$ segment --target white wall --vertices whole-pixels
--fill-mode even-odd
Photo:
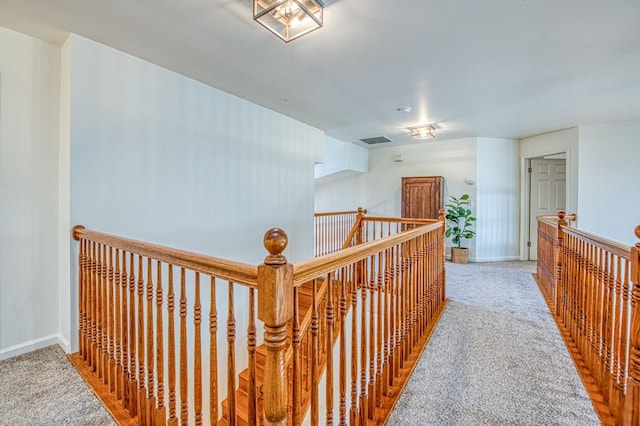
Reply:
[[[274,226],[283,228],[289,235],[289,245],[285,253],[291,262],[312,258],[313,252],[313,169],[318,145],[323,142],[323,133],[317,129],[152,64],[78,36],[72,36],[71,55],[71,127],[70,132],[71,168],[70,225],[81,224],[88,228],[255,264],[261,263],[266,253],[262,245],[263,232]],[[72,324],[78,321],[74,314]]]
[[[477,181],[476,196],[477,202],[474,211],[478,219],[475,228],[477,233],[475,244],[477,254],[475,260],[482,261],[515,260],[520,257],[520,234],[519,230],[520,220],[520,179],[519,156],[519,142],[515,140],[483,138],[477,138]]]
[[[581,229],[626,245],[635,245],[638,241],[634,234],[634,228],[640,224],[640,193],[637,174],[640,155],[640,121],[625,122],[580,126],[579,131],[580,150],[579,163],[579,174],[580,184],[578,214]]]
[[[338,140],[325,135],[324,140],[322,162],[321,164],[316,164],[314,174],[316,179],[326,179],[330,176],[340,172],[359,173],[364,173],[368,172],[369,153],[368,149],[354,144]]]
[[[339,180],[316,184],[316,211],[350,210],[360,206],[368,209],[369,215],[401,217],[401,178],[415,176],[445,176],[445,201],[450,193],[457,196],[467,192],[475,204],[475,186],[465,185],[465,179],[476,179],[476,138],[449,141],[432,141],[420,144],[386,148],[372,149],[369,154],[369,172],[361,175],[344,177]],[[471,257],[475,256],[475,240],[466,241]],[[395,155],[402,155],[405,159],[401,162],[394,162]]]
[[[60,49],[50,44],[0,27],[0,360],[57,342],[57,313],[58,247],[57,243],[58,147],[58,104]]]

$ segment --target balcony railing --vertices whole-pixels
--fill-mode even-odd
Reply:
[[[562,212],[556,217],[538,217],[538,262],[536,279],[563,336],[599,415],[604,424],[640,425],[640,242],[634,247],[624,246],[569,226],[568,217]],[[634,231],[640,239],[640,226]]]
[[[444,241],[443,220],[428,221],[365,217],[360,209],[348,230],[328,233],[316,240],[333,247],[338,239],[345,248],[296,265],[289,264],[283,254],[288,240],[283,230],[269,230],[264,239],[268,255],[262,265],[255,266],[141,242],[76,227],[73,234],[79,245],[79,352],[70,357],[120,424],[300,424],[307,415],[312,423],[360,424],[385,422],[412,367],[445,306]]]

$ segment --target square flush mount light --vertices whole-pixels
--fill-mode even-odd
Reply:
[[[410,135],[415,139],[421,140],[435,137],[435,128],[431,125],[424,125],[422,126],[418,126],[410,128]]]
[[[324,4],[322,0],[253,0],[254,19],[285,42],[291,41],[318,28],[322,27],[323,23],[323,12]]]

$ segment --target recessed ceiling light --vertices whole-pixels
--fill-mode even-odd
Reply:
[[[411,112],[412,108],[409,106],[406,106],[402,107],[398,107],[396,110],[401,113],[407,113]]]

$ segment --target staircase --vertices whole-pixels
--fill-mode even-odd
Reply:
[[[310,327],[313,301],[313,282],[307,282],[298,288],[298,304],[302,341],[310,339],[311,331]],[[258,422],[249,422],[249,367],[240,373],[238,387],[235,392],[236,416],[236,426],[247,426]],[[256,348],[255,357],[255,371],[256,381],[255,385],[257,404],[256,412],[258,419],[262,419],[262,411],[260,391],[264,380],[264,367],[267,347],[263,344]],[[288,344],[286,356],[289,386],[288,393],[291,399],[293,385],[293,374],[292,359],[293,353],[291,345],[292,337],[292,319],[287,324]],[[340,324],[339,306],[341,294],[341,285],[333,285],[334,317],[334,345],[339,336]],[[326,333],[322,328],[319,332],[319,364],[318,373],[320,377],[326,366]],[[318,279],[318,312],[320,319],[325,315],[326,289],[320,285],[323,280]],[[222,403],[222,415],[218,422],[218,426],[226,426],[230,424],[229,411],[229,400],[225,399]],[[310,395],[307,391],[305,398],[304,391],[299,412],[303,417],[310,405]],[[301,350],[302,365],[310,365],[311,361],[307,351]],[[291,406],[289,406],[287,423],[292,425],[291,416]],[[350,298],[348,295],[346,299],[348,313],[351,305]],[[320,327],[324,326],[325,321],[319,321]],[[305,371],[310,378],[310,371]],[[306,379],[302,383],[307,384]]]

